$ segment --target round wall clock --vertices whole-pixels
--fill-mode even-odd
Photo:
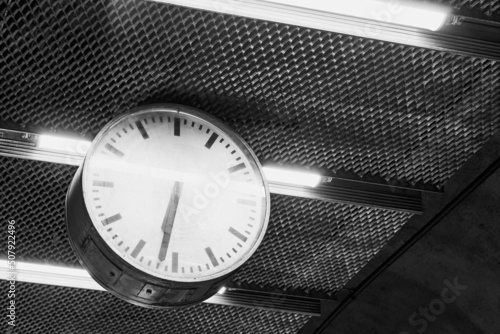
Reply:
[[[258,160],[246,143],[230,129],[218,120],[196,109],[172,104],[160,104],[135,109],[116,118],[101,130],[94,140],[68,191],[66,203],[66,220],[71,243],[82,264],[99,284],[121,298],[139,305],[151,307],[180,307],[198,303],[214,295],[241,265],[254,253],[264,236],[268,224],[270,207],[269,192]]]

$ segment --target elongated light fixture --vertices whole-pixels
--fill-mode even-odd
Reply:
[[[445,23],[449,12],[443,7],[439,7],[423,3],[417,3],[405,1],[363,0],[335,1],[315,0],[262,0],[267,2],[296,7],[349,16],[386,23],[400,25],[408,26],[436,31]]]
[[[67,138],[61,136],[45,135],[40,135],[38,141],[38,148],[72,154],[76,154],[84,156],[89,148],[91,143],[90,141]]]
[[[439,5],[405,0],[353,0],[339,1],[317,0],[211,0],[207,1],[193,0],[152,0],[150,1],[165,3],[226,14],[328,31],[344,34],[433,49],[469,52],[470,45],[465,46],[460,43],[455,43],[453,39],[442,39],[436,37],[433,32],[452,19],[451,8]]]
[[[281,169],[283,168],[268,167],[264,166],[263,168],[264,174],[268,182],[294,185],[303,186],[314,187],[318,185],[321,180],[321,176],[317,174],[310,172],[293,170]]]
[[[61,286],[84,289],[99,290],[105,291],[97,282],[95,282],[85,270],[65,267],[61,267],[46,265],[21,262],[15,261],[15,267],[8,268],[6,260],[2,260],[0,267],[0,279],[10,281],[16,281],[40,284]]]

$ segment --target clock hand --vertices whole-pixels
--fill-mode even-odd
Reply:
[[[168,247],[176,214],[180,196],[183,186],[183,182],[176,181],[174,185],[163,221],[161,228],[164,233],[158,257],[161,262],[165,260]]]

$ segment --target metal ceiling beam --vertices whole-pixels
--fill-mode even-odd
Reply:
[[[444,32],[435,32],[391,24],[384,22],[363,19],[331,13],[258,0],[213,0],[209,1],[189,0],[155,0],[153,1],[226,14],[252,18],[262,20],[287,24],[328,31],[349,35],[430,49],[495,60],[500,60],[500,43],[481,38],[483,35],[468,36],[460,35],[461,28],[457,33],[449,34],[449,29],[443,29]],[[462,23],[465,18],[451,14],[448,27],[453,27]],[[499,29],[494,26],[490,26],[491,35],[500,35]]]
[[[319,200],[367,206],[417,214],[421,214],[423,210],[421,196],[422,189],[412,189],[407,186],[402,186],[396,182],[390,183],[374,182],[367,179],[343,178],[324,170],[317,170],[323,177],[322,183],[316,187],[309,187],[269,182],[269,188],[271,193]],[[78,166],[83,162],[86,151],[75,149],[68,153],[45,149],[39,147],[40,134],[44,131],[25,131],[17,127],[0,122],[0,156],[19,158]],[[69,138],[78,139],[85,139],[74,135]],[[292,165],[284,168],[294,168]]]

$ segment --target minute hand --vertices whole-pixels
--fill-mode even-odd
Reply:
[[[183,186],[183,182],[175,182],[166,212],[163,221],[161,228],[164,233],[158,257],[161,262],[165,260],[168,247],[171,236],[173,226],[175,219],[179,201]]]

